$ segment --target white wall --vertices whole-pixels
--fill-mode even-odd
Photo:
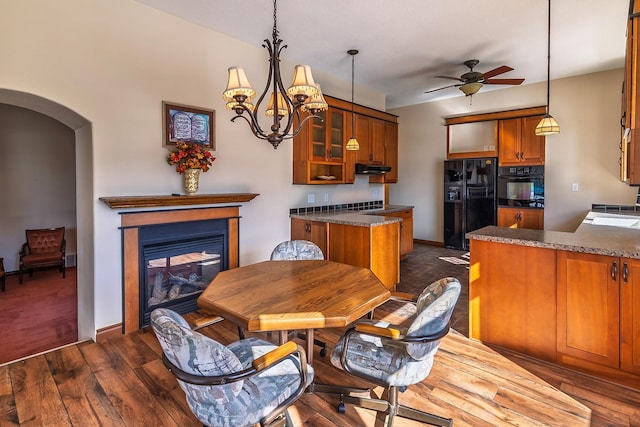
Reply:
[[[167,152],[162,146],[162,100],[216,110],[216,135],[218,158],[210,171],[201,175],[199,193],[252,192],[261,195],[241,208],[240,237],[240,263],[247,264],[266,259],[277,242],[289,238],[288,209],[307,205],[307,194],[314,193],[319,204],[374,200],[373,193],[380,185],[369,186],[366,178],[358,178],[355,185],[291,186],[292,151],[290,142],[285,142],[275,151],[268,143],[255,139],[243,122],[230,123],[231,113],[225,111],[221,94],[226,84],[227,67],[242,64],[257,90],[263,87],[267,74],[267,55],[259,40],[249,45],[189,23],[129,0],[65,0],[63,8],[58,2],[0,0],[0,56],[4,61],[0,76],[0,90],[22,92],[44,98],[67,108],[91,123],[76,127],[76,144],[82,139],[82,161],[90,160],[91,164],[82,163],[77,169],[88,168],[87,172],[78,183],[78,198],[89,205],[78,222],[78,241],[86,250],[77,256],[80,264],[84,256],[89,277],[79,279],[79,287],[90,286],[80,299],[92,298],[95,309],[94,319],[96,330],[121,322],[121,273],[119,215],[97,199],[103,196],[156,195],[182,192],[182,178],[165,161]],[[337,79],[316,72],[315,77],[327,94],[350,100],[350,61],[344,60],[344,70],[336,70]],[[384,108],[384,96],[356,84],[356,102],[378,109]],[[295,61],[282,61],[283,79],[288,84]],[[330,200],[324,203],[325,192]]]
[[[48,228],[64,226],[68,254],[76,254],[76,204],[75,181],[75,135],[73,130],[48,116],[27,109],[0,103],[0,156],[2,167],[0,167],[0,197],[2,208],[0,212],[0,256],[4,257],[4,268],[10,272],[19,270],[19,252],[25,240],[25,229]]]
[[[620,102],[623,71],[620,69],[570,78],[551,81],[551,113],[560,124],[561,134],[547,137],[545,173],[545,230],[574,231],[590,208],[592,203],[635,204],[637,189],[626,185],[618,180],[618,167],[620,132]],[[390,189],[390,204],[414,204],[414,238],[439,242],[443,242],[443,161],[446,156],[446,130],[443,119],[449,117],[546,105],[546,82],[487,92],[480,92],[471,98],[460,96],[445,100],[389,110],[399,116],[399,182]],[[579,192],[571,192],[572,183],[579,183]]]

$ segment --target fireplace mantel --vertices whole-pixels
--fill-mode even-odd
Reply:
[[[140,208],[149,207],[170,207],[181,206],[204,205],[228,203],[239,203],[251,201],[260,194],[248,193],[223,193],[219,194],[172,195],[126,196],[100,197],[99,199],[112,209]]]

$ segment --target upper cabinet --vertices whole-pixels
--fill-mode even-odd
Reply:
[[[625,66],[625,70],[622,97],[620,159],[620,178],[629,185],[640,185],[640,140],[640,111],[638,107],[638,101],[640,94],[640,83],[637,69],[640,65],[640,41],[638,40],[640,33],[640,2],[631,0],[629,19],[627,23],[627,32]]]
[[[535,136],[535,128],[539,121],[546,111],[545,106],[449,118],[444,120],[447,127],[447,159],[466,158],[499,157],[499,166],[522,165],[543,165],[545,160],[545,137]]]
[[[535,127],[543,116],[531,116],[518,118],[498,120],[498,140],[499,152],[498,154],[500,166],[524,165],[544,165],[545,157],[545,137],[535,135]]]
[[[329,109],[319,114],[323,120],[312,119],[293,140],[293,184],[332,184],[353,183],[355,179],[355,164],[359,163],[389,165],[393,168],[387,175],[372,176],[368,179],[373,183],[397,183],[398,149],[398,131],[397,116],[358,105],[353,106],[354,115],[352,120],[352,103],[325,95]],[[345,145],[353,133],[361,146],[359,151],[347,151]],[[355,123],[355,132],[352,132],[352,122]]]
[[[293,162],[293,184],[333,184],[345,182],[345,147],[347,135],[347,115],[345,111],[331,107],[326,111],[318,113],[322,120],[313,119],[303,126],[302,130],[294,139]]]
[[[454,124],[447,126],[447,140],[448,158],[452,159],[458,157],[495,157],[497,153],[496,143],[497,139],[497,120],[487,120],[482,121]]]

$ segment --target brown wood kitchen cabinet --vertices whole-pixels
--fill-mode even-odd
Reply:
[[[406,209],[398,212],[385,213],[384,216],[389,216],[402,218],[402,221],[400,225],[400,257],[403,258],[413,251],[413,209]]]
[[[640,260],[563,251],[558,251],[557,259],[558,347],[558,360],[563,363],[602,372],[603,366],[611,369],[603,371],[613,377],[623,375],[621,372],[640,374]]]
[[[385,130],[384,121],[382,120],[359,114],[355,116],[355,124],[356,128],[355,135],[359,143],[360,148],[356,153],[356,163],[375,164],[384,165],[385,155]]]
[[[545,137],[535,135],[535,127],[543,116],[529,116],[507,119],[498,120],[498,148],[499,166],[528,165],[544,165],[545,159]]]
[[[503,227],[537,229],[541,230],[544,229],[544,209],[528,209],[505,207],[499,207],[497,211],[497,225]]]
[[[291,221],[291,240],[306,240],[315,243],[323,252],[325,259],[329,259],[327,240],[328,240],[328,225],[326,222],[314,221],[292,218]]]
[[[471,239],[470,244],[469,305],[470,327],[470,338],[497,345],[549,361],[556,361],[556,285],[555,281],[556,269],[556,253],[554,249],[531,247],[477,240]]]
[[[629,131],[629,137],[622,140],[620,146],[620,174],[623,181],[630,185],[640,185],[640,139],[640,109],[638,104],[640,95],[640,77],[638,73],[640,63],[640,1],[631,0],[630,5],[630,14],[627,22],[625,68],[624,81],[622,95],[622,111],[621,124],[623,128],[621,131],[624,136],[625,129]]]
[[[388,289],[394,292],[400,279],[399,247],[400,243],[400,221],[374,227],[333,223],[329,223],[329,239],[328,243],[330,260],[366,268],[369,268]]]
[[[329,107],[327,111],[319,114],[323,119],[322,123],[314,119],[311,123],[303,127],[301,131],[293,140],[293,184],[330,184],[353,183],[355,179],[355,162],[392,165],[392,172],[387,180],[382,176],[371,176],[369,182],[376,183],[397,182],[398,136],[397,116],[381,111],[355,104],[353,108],[355,115],[356,136],[361,147],[359,151],[346,151],[346,142],[352,135],[352,103],[325,95]],[[336,179],[328,179],[324,177],[333,177]]]
[[[293,184],[333,184],[345,182],[345,146],[347,137],[347,113],[343,110],[331,107],[326,111],[318,113],[322,120],[313,119],[303,127],[301,131],[293,140]]]
[[[361,226],[329,222],[313,221],[296,218],[291,218],[291,239],[302,239],[311,241],[319,246],[325,255],[325,259],[370,269],[388,289],[394,290],[400,279],[400,222],[393,222],[375,226]]]

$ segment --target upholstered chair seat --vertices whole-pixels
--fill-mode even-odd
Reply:
[[[266,426],[285,417],[286,408],[298,399],[312,382],[314,374],[313,368],[306,363],[306,356],[302,347],[290,341],[279,347],[258,338],[249,338],[237,341],[226,346],[193,330],[182,316],[169,309],[155,309],[151,315],[151,325],[162,347],[164,363],[177,378],[180,386],[185,393],[187,402],[192,412],[199,421],[208,426],[252,426],[258,424]]]

